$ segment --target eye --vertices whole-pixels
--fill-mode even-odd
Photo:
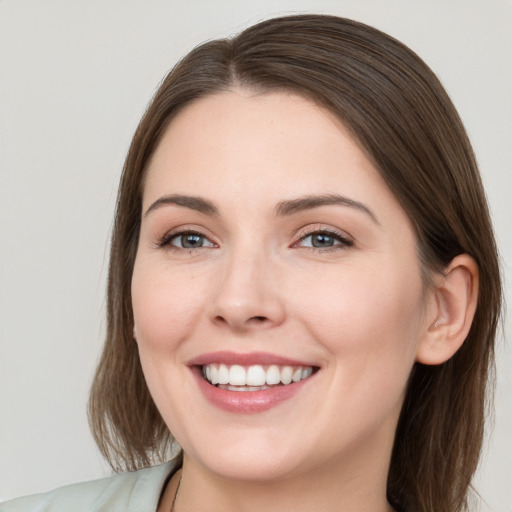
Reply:
[[[167,246],[173,246],[173,248],[184,249],[197,249],[207,247],[213,247],[216,245],[209,240],[206,236],[198,232],[192,231],[184,231],[186,232],[173,233],[166,235],[160,243],[160,247]]]
[[[296,246],[320,249],[329,249],[338,247],[348,247],[353,245],[353,242],[340,234],[325,230],[312,232],[301,237]]]

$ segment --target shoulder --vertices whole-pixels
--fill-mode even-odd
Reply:
[[[69,485],[56,489],[51,492],[18,498],[0,505],[0,512],[155,512],[157,507],[162,489],[169,476],[177,469],[175,461],[136,471],[117,474],[103,479]]]

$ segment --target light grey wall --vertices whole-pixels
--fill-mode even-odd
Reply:
[[[199,1],[0,0],[0,497],[5,499],[107,474],[88,432],[85,412],[86,396],[104,332],[104,290],[109,233],[118,177],[133,130],[159,80],[180,56],[205,39],[235,33],[245,26],[272,15],[301,11],[319,11],[355,18],[387,31],[416,50],[439,74],[464,119],[478,156],[489,197],[508,280],[507,296],[511,303],[512,247],[512,2],[508,0],[319,0]],[[501,512],[512,511],[512,354],[502,341],[498,353],[498,386],[495,430],[476,484],[487,504],[482,510]],[[507,323],[504,337],[511,338],[511,322]]]

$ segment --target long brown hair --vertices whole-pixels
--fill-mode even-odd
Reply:
[[[168,458],[172,437],[154,405],[145,382],[132,332],[133,322],[130,288],[140,225],[144,173],[163,133],[177,112],[196,99],[239,85],[260,90],[288,90],[306,96],[337,115],[367,153],[409,216],[415,228],[426,284],[432,271],[441,271],[456,256],[466,252],[476,260],[481,277],[477,311],[469,334],[461,349],[447,362],[438,366],[414,365],[398,425],[388,479],[388,498],[396,507],[414,511],[449,512],[467,510],[469,487],[480,455],[486,411],[491,389],[495,337],[501,309],[501,282],[496,246],[484,193],[471,145],[455,108],[435,75],[417,55],[392,37],[363,24],[338,17],[319,15],[298,15],[267,20],[249,28],[234,38],[208,42],[191,51],[167,76],[156,93],[138,127],[128,153],[121,180],[111,246],[108,282],[107,338],[91,391],[89,410],[91,428],[102,453],[115,469],[136,469]]]

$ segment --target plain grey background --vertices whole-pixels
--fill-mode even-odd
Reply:
[[[386,31],[414,49],[440,76],[465,122],[478,157],[497,232],[507,280],[507,297],[511,299],[512,251],[512,0],[303,0],[216,1],[112,0],[0,0],[0,500],[108,474],[88,431],[85,409],[87,394],[104,333],[104,298],[109,236],[118,178],[133,131],[159,81],[178,59],[203,40],[233,34],[261,19],[281,14],[310,11],[329,13],[354,18]],[[481,511],[512,512],[512,353],[503,340],[512,337],[509,320],[499,341],[495,427],[475,484],[484,500]]]

